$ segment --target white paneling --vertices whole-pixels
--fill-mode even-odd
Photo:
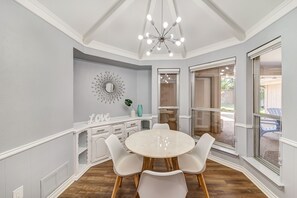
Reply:
[[[12,195],[13,190],[21,186],[23,186],[24,192],[24,197],[32,197],[31,190],[31,183],[29,179],[27,179],[31,177],[30,173],[33,171],[31,166],[30,165],[30,155],[29,151],[28,151],[21,153],[6,159],[5,161],[5,165],[6,185],[5,184],[6,190],[6,197],[9,197],[9,195]]]
[[[5,165],[4,161],[0,161],[0,197],[6,197],[5,194],[5,177],[6,179],[5,174]]]

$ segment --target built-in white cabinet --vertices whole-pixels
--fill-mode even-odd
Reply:
[[[126,127],[125,134],[125,138],[126,138],[133,134],[134,133],[138,132],[139,130],[140,132],[141,124],[140,126],[141,122],[140,120],[136,120],[134,121],[127,122],[125,123]]]
[[[91,131],[92,135],[91,136],[91,162],[94,163],[100,160],[103,160],[108,158],[109,156],[109,152],[107,147],[105,143],[105,139],[111,134],[111,127],[109,124],[108,126],[104,126],[92,128]]]
[[[84,124],[78,124],[74,126],[77,128],[76,137],[77,142],[76,143],[77,147],[76,151],[77,161],[76,166],[77,174],[77,178],[81,176],[91,165],[109,159],[110,155],[105,141],[111,134],[115,134],[124,145],[124,143],[126,138],[135,133],[143,129],[149,129],[151,126],[151,118],[114,118],[114,120],[109,121],[90,125]]]
[[[76,160],[77,160],[76,164],[76,168],[77,172],[80,172],[87,168],[88,164],[89,164],[88,151],[88,130],[83,130],[76,133],[76,152],[77,156]]]

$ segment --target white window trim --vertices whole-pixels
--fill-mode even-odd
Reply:
[[[180,69],[158,69],[158,73],[160,74],[161,73],[170,73],[175,74],[173,73],[179,74],[180,73]]]
[[[273,40],[268,43],[261,46],[262,47],[257,48],[254,50],[248,53],[248,57],[251,59],[253,59],[266,53],[268,53],[268,52],[281,47],[281,37],[280,37],[278,38],[277,38]]]
[[[222,66],[235,65],[236,61],[236,59],[237,58],[234,57],[230,58],[222,60],[215,61],[211,62],[198,65],[194,66],[191,66],[190,68],[190,72],[198,71],[199,70],[213,68]]]

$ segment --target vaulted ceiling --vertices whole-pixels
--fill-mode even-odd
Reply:
[[[157,28],[161,26],[161,0],[15,0],[22,4],[26,1],[35,6],[35,13],[51,23],[75,39],[87,46],[93,48],[136,59],[155,59],[188,58],[243,42],[257,33],[272,23],[291,10],[293,0],[163,0],[163,19],[172,25],[178,16],[182,17],[182,21],[172,29],[171,33],[178,37],[184,37],[185,41],[182,46],[178,47],[172,43],[167,44],[174,54],[173,58],[168,56],[167,50],[163,49],[159,51],[155,50],[149,58],[144,53],[151,48],[144,40],[141,41],[137,39],[139,34],[145,34],[146,32],[155,33],[153,28],[146,18],[147,14],[151,14]]]

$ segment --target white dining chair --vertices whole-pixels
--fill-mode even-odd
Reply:
[[[130,176],[134,175],[134,180],[136,188],[138,186],[139,178],[140,174],[142,170],[143,161],[143,157],[135,154],[128,153],[124,148],[117,136],[112,134],[105,141],[106,144],[110,152],[113,163],[113,168],[116,175],[117,175],[112,194],[111,198],[115,198],[118,190],[121,185],[123,177]]]
[[[200,138],[195,146],[193,150],[188,153],[178,156],[178,163],[180,170],[181,170],[186,174],[193,174],[197,176],[198,183],[202,186],[203,190],[205,193],[205,197],[209,198],[209,194],[206,185],[203,174],[206,168],[206,161],[212,145],[216,139],[209,135],[210,134],[204,133]]]
[[[169,172],[157,172],[146,170],[141,174],[139,185],[137,190],[140,197],[141,198],[185,198],[186,195],[188,191],[184,175],[182,171],[181,170],[177,170]]]
[[[155,123],[152,128],[153,129],[165,129],[170,130],[170,128],[168,124],[166,123]]]
[[[159,129],[170,130],[170,128],[168,124],[166,123],[155,123],[152,128],[153,129]],[[167,170],[169,170],[173,169],[173,166],[172,159],[168,158],[163,159],[165,160],[165,162]],[[151,168],[153,169],[154,160],[152,157],[150,160]]]

